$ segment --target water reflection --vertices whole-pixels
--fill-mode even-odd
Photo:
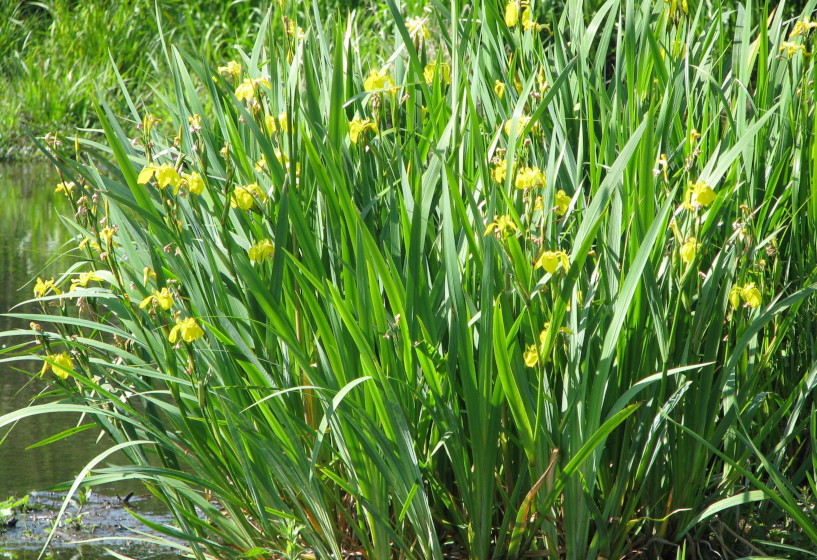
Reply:
[[[54,192],[58,179],[52,167],[46,163],[0,166],[0,191],[4,199],[0,207],[0,313],[5,313],[18,303],[32,298],[33,281],[39,276],[49,278],[68,268],[72,260],[69,250],[75,246],[67,230],[60,220],[59,214],[70,212],[70,206],[63,196]],[[97,429],[88,430],[64,441],[27,451],[26,447],[75,425],[78,419],[75,415],[48,415],[23,420],[16,425],[0,446],[0,501],[10,494],[23,494],[74,478],[87,462],[104,448],[95,442],[100,434]],[[49,387],[41,379],[32,379],[21,370],[37,371],[42,364],[32,361],[0,365],[0,416],[25,406]],[[0,331],[27,327],[27,322],[0,315]],[[17,312],[37,312],[36,306],[28,305],[13,310]],[[8,346],[25,340],[2,338],[0,346]],[[7,429],[0,429],[0,440],[6,433]]]
[[[70,252],[77,245],[58,216],[72,211],[64,195],[54,193],[59,178],[49,164],[39,164],[0,166],[0,191],[4,200],[0,207],[0,313],[5,313],[21,302],[32,298],[34,282],[38,276],[48,279],[67,270],[75,259]],[[24,419],[10,430],[0,428],[0,504],[10,495],[20,496],[74,479],[88,462],[111,445],[110,440],[94,427],[62,441],[33,449],[27,447],[77,425],[78,415],[49,415]],[[60,530],[62,537],[52,541],[48,557],[55,560],[111,558],[102,546],[76,545],[73,541],[103,536],[117,538],[105,546],[125,555],[142,560],[168,560],[179,556],[165,548],[117,540],[131,534],[124,528],[140,526],[114,497],[134,491],[138,494],[127,504],[157,523],[172,523],[160,502],[146,493],[141,484],[125,482],[96,488],[96,497],[84,506],[83,528],[76,530]],[[0,416],[26,406],[49,389],[48,380],[33,378],[24,371],[39,371],[42,362],[26,361],[0,365]],[[19,515],[19,526],[0,534],[0,560],[36,560],[48,533],[53,515],[41,511],[33,517]],[[58,509],[65,495],[38,493],[31,496],[32,502],[53,512]],[[28,322],[0,315],[0,332],[18,328],[28,328]],[[24,338],[0,338],[0,348],[28,341]],[[37,305],[29,304],[13,309],[18,313],[39,312]],[[124,455],[112,455],[109,461],[123,463]],[[65,514],[78,515],[75,503]],[[37,522],[38,515],[46,520]]]

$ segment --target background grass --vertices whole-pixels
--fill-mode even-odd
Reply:
[[[31,145],[25,137],[25,127],[31,127],[37,135],[98,126],[92,102],[99,91],[114,98],[117,87],[116,71],[120,74],[138,103],[153,103],[153,86],[162,87],[161,77],[168,72],[161,54],[157,21],[155,15],[157,4],[164,22],[167,39],[216,61],[230,49],[251,44],[251,36],[263,17],[263,11],[251,2],[208,2],[128,0],[77,2],[62,0],[3,2],[0,8],[0,126],[0,159],[29,154]],[[124,105],[113,105],[120,113],[125,111]]]
[[[506,3],[386,5],[376,35],[370,13],[329,12],[320,3],[272,8],[250,48],[235,51],[241,75],[219,75],[218,66],[160,39],[165,95],[156,98],[158,125],[122,91],[123,112],[95,97],[105,143],[82,139],[76,147],[45,144],[66,180],[74,181],[69,227],[88,238],[81,263],[55,282],[69,294],[44,293],[31,349],[49,363],[62,351],[73,357],[66,380],[48,373],[55,401],[1,417],[0,426],[31,414],[74,410],[94,417],[133,464],[92,464],[73,486],[139,478],[167,502],[178,524],[161,530],[187,539],[195,556],[339,557],[357,550],[369,558],[441,558],[455,549],[474,559],[519,558],[529,552],[567,558],[750,556],[810,557],[817,544],[814,502],[815,374],[815,140],[813,60],[801,52],[787,53],[786,40],[813,51],[814,32],[789,38],[794,23],[814,13],[814,0],[793,20],[784,6],[677,4],[610,0],[590,10],[580,2],[534,7],[542,29],[524,30],[508,16]],[[160,178],[137,180],[152,164],[201,175],[202,194],[159,186]],[[203,330],[183,341],[170,338],[177,321],[192,317]],[[170,309],[141,301],[163,287],[174,296]],[[260,191],[246,210],[230,204],[251,183]],[[395,84],[365,89],[372,70],[387,72]],[[542,179],[516,189],[523,166],[541,170]],[[537,266],[548,250],[565,252],[554,268]],[[351,141],[352,120],[376,123]],[[275,248],[268,260],[250,251],[266,240]],[[241,99],[243,80],[256,80],[251,100]],[[425,16],[428,39],[407,17]],[[66,311],[81,296],[79,320]]]

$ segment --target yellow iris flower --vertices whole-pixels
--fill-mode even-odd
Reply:
[[[154,176],[161,189],[171,184],[175,189],[181,180],[181,178],[176,170],[172,165],[166,163],[158,166],[151,164],[142,169],[138,176],[137,180],[138,184],[147,184]]]
[[[179,190],[182,186],[186,186],[187,190],[192,194],[201,195],[203,192],[205,187],[204,180],[198,172],[194,171],[191,174],[183,173],[179,185],[174,188],[174,194],[177,194]]]
[[[231,202],[231,206],[234,208],[238,207],[243,210],[249,210],[252,206],[254,202],[254,199],[251,192],[246,187],[240,186],[235,189]]]
[[[486,236],[492,233],[495,233],[497,237],[503,239],[507,237],[518,230],[518,228],[511,217],[507,215],[498,216],[494,216],[494,221],[488,224],[484,232],[483,236]]]
[[[194,318],[188,318],[186,319],[177,319],[176,325],[171,330],[168,339],[170,343],[175,343],[178,339],[180,333],[182,339],[186,342],[190,343],[204,336],[204,332]]]
[[[78,278],[72,280],[72,284],[70,288],[69,292],[73,292],[78,286],[83,288],[87,287],[87,283],[91,281],[96,281],[100,282],[105,280],[96,274],[96,272],[88,272],[86,273],[81,273]]]
[[[156,165],[150,164],[142,169],[139,174],[137,180],[138,184],[146,184],[154,177],[157,167]]]
[[[435,76],[439,70],[439,72],[444,82],[449,86],[451,82],[451,73],[450,66],[446,63],[441,63],[438,65],[434,62],[430,62],[424,69],[423,75],[426,83],[430,86],[433,82]]]
[[[250,101],[255,97],[257,88],[260,85],[264,85],[267,89],[271,89],[271,85],[269,81],[266,77],[254,78],[256,79],[246,78],[236,88],[235,95],[238,100],[243,100]]]
[[[499,161],[491,172],[491,175],[495,182],[502,184],[505,180],[507,176],[507,161],[503,159],[504,160]]]
[[[305,36],[305,32],[301,27],[297,26],[294,20],[289,20],[287,27],[287,34],[294,37],[298,40],[302,40]]]
[[[49,355],[48,358],[53,361],[53,365],[49,361],[44,361],[40,374],[41,377],[50,370],[52,370],[56,376],[62,379],[67,379],[70,373],[74,371],[73,361],[67,352],[57,354]]]
[[[696,210],[701,207],[707,207],[713,203],[717,196],[713,189],[706,184],[703,180],[698,182],[690,184],[685,194],[683,208],[691,211]]]
[[[756,308],[760,306],[762,302],[762,296],[760,290],[756,287],[754,283],[750,283],[741,288],[740,294],[742,300],[743,299],[748,307],[752,308]]]
[[[519,118],[517,126],[517,135],[521,135],[525,128],[527,127],[531,120],[531,117],[523,115]],[[509,120],[504,123],[504,131],[506,135],[510,135],[511,129],[512,120]],[[537,122],[534,126],[534,128],[539,125]]]
[[[158,183],[161,188],[165,188],[169,185],[176,187],[181,180],[179,174],[173,166],[169,164],[162,164],[156,168],[155,176]]]
[[[110,244],[112,238],[116,231],[114,228],[109,227],[105,227],[99,232],[100,238],[104,240],[106,244]]]
[[[349,135],[352,143],[356,144],[360,134],[364,133],[368,130],[372,131],[376,134],[379,132],[376,123],[370,122],[370,119],[353,119],[349,124]]]
[[[245,186],[237,186],[233,192],[233,195],[231,201],[231,207],[234,208],[238,207],[243,210],[249,210],[253,205],[253,203],[257,198],[261,204],[265,203],[267,200],[267,196],[260,188],[257,183],[252,183]]]
[[[790,58],[798,52],[802,52],[804,56],[809,56],[809,54],[804,46],[796,43],[786,41],[788,42],[782,42],[779,48],[779,51],[785,51],[787,56]]]
[[[527,367],[533,367],[537,364],[539,360],[539,356],[537,348],[535,344],[527,346],[526,350],[523,355],[523,359]]]
[[[286,111],[279,113],[277,118],[272,115],[265,115],[265,124],[268,134],[271,134],[275,132],[280,131],[285,133],[288,132],[288,116]]]
[[[540,360],[540,356],[544,356],[545,350],[545,345],[551,324],[548,321],[544,326],[539,335],[539,343],[538,347],[534,344],[528,346],[522,357],[527,367],[534,367]],[[557,332],[566,335],[573,334],[571,330],[566,327],[560,327]]]
[[[98,252],[101,252],[102,250],[98,243],[90,238],[86,236],[78,245],[78,249],[82,250],[88,245]]]
[[[569,208],[570,204],[572,200],[570,196],[566,194],[565,190],[559,190],[555,196],[555,210],[558,215],[565,215]]]
[[[238,79],[240,77],[242,68],[240,64],[233,60],[230,60],[226,66],[222,66],[218,67],[218,73],[225,77],[230,77],[234,79]]]
[[[60,295],[61,291],[56,287],[55,282],[53,276],[49,281],[44,281],[38,277],[37,282],[33,290],[35,298],[44,297],[49,291],[53,291],[55,295]]]
[[[271,258],[274,254],[275,247],[269,239],[265,239],[255,244],[249,249],[248,254],[251,261],[259,263]]]
[[[544,268],[548,273],[553,274],[556,272],[560,264],[565,271],[565,272],[569,271],[570,264],[568,255],[562,250],[555,251],[545,250],[535,264],[535,268]]]
[[[729,298],[730,303],[733,309],[737,310],[740,306],[741,301],[740,297],[740,293],[741,289],[739,286],[733,286],[730,291]]]
[[[73,190],[75,186],[76,186],[74,182],[59,182],[55,190],[55,193],[63,192],[66,197],[70,197]]]
[[[817,22],[812,22],[808,16],[801,21],[797,21],[792,31],[789,36],[789,40],[800,35],[804,35],[808,34],[811,30],[817,27]]]
[[[533,19],[531,11],[529,7],[527,7],[523,10],[521,18],[522,26],[525,31],[532,30],[535,32],[537,32],[547,28],[547,25],[540,24],[534,19]]]
[[[262,172],[267,169],[267,165],[268,165],[265,155],[262,155],[261,159],[257,161],[254,168],[256,172]]]
[[[164,310],[168,310],[172,307],[174,300],[173,294],[165,287],[160,290],[161,291],[153,290],[152,294],[142,300],[139,308],[144,308],[154,302],[160,306]]]
[[[416,40],[421,37],[425,39],[430,39],[430,33],[425,23],[425,18],[412,17],[405,20],[406,28],[412,38]]]
[[[735,286],[730,290],[729,299],[730,303],[734,309],[738,309],[742,299],[745,307],[756,308],[762,304],[762,295],[760,291],[753,282],[742,286]]]
[[[701,243],[697,241],[693,236],[684,242],[680,249],[680,257],[684,263],[690,263],[694,260]]]
[[[545,185],[545,178],[542,172],[536,167],[521,167],[516,176],[515,183],[515,187],[520,190],[527,190]]]
[[[373,70],[369,75],[364,82],[364,91],[372,91],[384,89],[394,89],[394,82],[386,71]]]
[[[494,88],[493,88],[495,93],[500,100],[503,98],[505,90],[505,83],[498,80],[495,80]]]
[[[512,28],[517,25],[519,18],[519,9],[517,0],[510,0],[506,5],[504,17],[506,25],[510,28]]]
[[[235,91],[235,95],[238,100],[251,100],[255,95],[255,87],[251,79],[247,78],[242,83],[238,85]]]

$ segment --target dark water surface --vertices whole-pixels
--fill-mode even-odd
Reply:
[[[57,179],[52,167],[43,163],[0,167],[0,192],[3,202],[0,206],[0,312],[5,313],[21,301],[32,299],[33,281],[39,276],[48,278],[71,265],[71,256],[62,256],[71,237],[60,221],[58,213],[71,210],[63,196],[61,201],[54,192]],[[71,439],[26,452],[26,447],[75,424],[76,417],[41,416],[19,422],[0,446],[0,501],[10,494],[23,494],[61,482],[76,475],[91,455],[96,435],[89,430]],[[30,377],[12,368],[38,370],[37,362],[17,362],[13,364],[0,364],[0,415],[22,408],[48,386],[42,382],[30,382]],[[26,322],[2,315],[0,319],[0,331],[29,327]],[[2,338],[0,344],[4,347],[25,340]],[[17,312],[37,312],[36,307],[30,305],[13,310]],[[0,427],[0,435],[7,430]]]
[[[48,279],[66,270],[75,261],[70,252],[77,245],[58,217],[71,211],[70,206],[63,195],[54,193],[58,178],[51,166],[43,163],[0,166],[0,313],[6,313],[19,303],[32,298],[34,282],[38,276]],[[43,415],[19,421],[12,429],[0,428],[0,505],[11,496],[21,497],[74,479],[88,462],[110,446],[110,440],[93,427],[65,440],[34,449],[25,450],[29,446],[77,425],[78,415]],[[104,536],[125,536],[125,528],[139,525],[125,510],[117,498],[133,491],[137,494],[128,505],[138,508],[138,512],[160,522],[169,522],[157,500],[143,496],[146,490],[138,484],[121,483],[97,489],[80,511],[83,515],[81,528],[70,524],[61,527],[51,553],[53,559],[112,558],[100,546],[70,545],[72,541]],[[31,495],[30,502],[40,504],[44,510],[20,516],[16,527],[0,533],[0,559],[35,560],[50,528],[49,511],[61,505],[64,494],[37,493]],[[38,371],[42,363],[28,362],[0,363],[0,416],[24,407],[49,388],[46,381],[32,378],[19,370]],[[121,542],[105,545],[134,558],[179,557],[154,547],[138,547]],[[28,328],[28,322],[0,315],[0,332],[18,328]],[[23,342],[25,338],[0,338],[0,349]],[[37,308],[31,304],[15,308],[12,313],[38,312]],[[74,517],[80,504],[74,503],[67,513]]]

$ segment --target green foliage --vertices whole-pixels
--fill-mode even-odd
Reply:
[[[3,2],[0,6],[0,159],[25,153],[24,128],[29,127],[38,133],[65,131],[97,125],[92,102],[98,91],[114,96],[118,88],[116,73],[120,74],[139,103],[153,103],[152,83],[160,87],[168,69],[163,63],[156,14],[157,7],[163,19],[168,40],[216,60],[230,49],[251,44],[247,37],[253,35],[264,14],[250,1],[221,2],[174,0],[127,0],[76,2],[69,0]],[[115,106],[120,113],[127,107]]]
[[[28,507],[29,497],[30,496],[26,495],[21,498],[10,497],[6,500],[0,503],[0,534],[6,531],[8,527],[13,527],[18,520],[14,517],[17,512],[25,512]]]
[[[619,558],[632,553],[684,557],[722,523],[759,548],[775,528],[793,520],[812,547],[817,545],[814,493],[815,300],[817,218],[813,59],[782,44],[788,40],[813,51],[815,31],[792,37],[781,10],[665,3],[608,0],[586,18],[583,3],[571,0],[546,27],[522,28],[526,16],[494,3],[435,5],[423,27],[389,0],[381,44],[357,30],[357,17],[325,13],[309,4],[285,33],[280,6],[273,7],[252,47],[237,57],[240,67],[208,62],[162,43],[168,96],[158,101],[164,123],[134,105],[120,80],[129,121],[142,123],[137,138],[128,137],[104,97],[94,107],[107,142],[80,141],[74,149],[46,144],[66,183],[73,230],[83,236],[82,263],[52,283],[37,283],[43,314],[17,316],[35,323],[28,334],[47,367],[57,401],[0,417],[0,427],[35,413],[86,413],[110,434],[115,445],[91,462],[70,488],[138,478],[167,503],[178,527],[154,527],[189,542],[193,555],[227,557],[313,553],[324,559],[359,550],[369,558],[442,558],[451,546],[475,559],[518,558],[530,550],[571,559]],[[125,452],[132,465],[102,466],[116,449]]]
[[[27,494],[21,498],[17,498],[11,497],[0,503],[0,515],[7,516],[12,515],[15,511],[20,510],[25,511],[29,501],[29,496]]]

